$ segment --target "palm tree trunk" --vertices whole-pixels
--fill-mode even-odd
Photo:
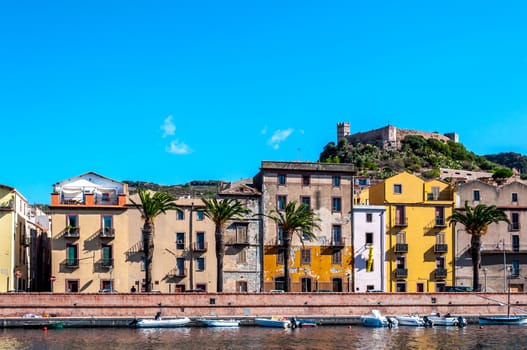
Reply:
[[[291,239],[288,237],[284,237],[284,245],[283,243],[284,249],[284,292],[290,292],[290,279],[289,274],[290,276],[289,265],[290,258],[291,244]]]
[[[143,247],[145,255],[145,292],[151,292],[152,288],[152,265],[154,245],[153,238],[153,225],[149,223],[145,222],[142,232],[143,236]]]
[[[479,235],[472,235],[471,240],[471,252],[473,268],[473,287],[474,291],[481,291],[479,281],[479,272],[481,257],[481,240]]]
[[[223,292],[223,266],[224,254],[225,246],[221,227],[217,226],[215,232],[215,237],[217,268],[217,292]]]

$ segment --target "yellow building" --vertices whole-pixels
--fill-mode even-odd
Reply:
[[[314,241],[306,241],[303,246],[298,238],[294,237],[292,242],[290,266],[291,292],[308,292],[318,290],[325,290],[339,292],[347,292],[353,289],[351,284],[353,269],[352,242],[351,232],[352,228],[350,217],[351,209],[351,195],[353,166],[348,164],[309,163],[301,162],[275,162],[263,161],[260,172],[255,178],[255,184],[262,194],[262,213],[267,214],[272,210],[282,210],[288,202],[306,203],[320,218],[320,229],[314,232],[317,237]],[[284,290],[284,278],[283,253],[281,233],[273,220],[263,217],[262,221],[263,233],[263,262],[264,268],[263,291]]]
[[[449,226],[446,219],[453,213],[455,198],[455,190],[451,185],[440,180],[434,180],[426,181],[407,172],[398,174],[370,187],[369,192],[369,200],[372,205],[384,205],[386,209],[386,248],[387,292],[427,292],[442,291],[445,285],[451,285],[454,278],[454,266],[453,227]]]

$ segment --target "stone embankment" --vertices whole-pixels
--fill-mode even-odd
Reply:
[[[30,314],[68,320],[69,325],[83,327],[108,326],[125,326],[135,318],[152,318],[159,310],[166,318],[186,316],[195,319],[203,317],[225,317],[243,319],[249,324],[253,317],[284,316],[309,317],[317,320],[322,324],[357,324],[360,316],[369,314],[373,308],[386,315],[399,315],[417,313],[424,315],[436,312],[443,314],[461,315],[474,320],[480,315],[507,314],[507,293],[186,293],[164,294],[136,293],[102,294],[11,293],[0,295],[0,326],[9,327],[29,322],[22,315]],[[510,314],[527,314],[527,293],[511,293]]]

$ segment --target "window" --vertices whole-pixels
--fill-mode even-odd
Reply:
[[[312,287],[311,278],[306,277],[302,277],[301,280],[302,293],[303,292],[310,292],[312,291]]]
[[[308,175],[303,175],[302,178],[302,182],[303,186],[309,186],[310,184],[310,176]]]
[[[520,239],[519,235],[512,235],[512,247],[513,251],[518,252],[519,252],[520,248]]]
[[[242,249],[238,252],[237,257],[237,263],[240,264],[246,264],[247,262],[247,251],[246,249]]]
[[[179,220],[184,220],[185,214],[184,216],[184,211],[180,210],[182,211],[177,210],[179,211],[176,211],[176,219]]]
[[[248,286],[246,281],[236,281],[236,291],[239,292],[247,292],[248,290]]]
[[[511,225],[510,223],[511,230],[516,231],[520,229],[519,214],[520,213],[511,213]]]
[[[311,198],[308,196],[302,196],[301,199],[301,203],[306,205],[308,209],[311,209]]]
[[[416,283],[416,292],[423,293],[425,291],[424,288],[424,284],[423,282],[420,282]]]
[[[185,258],[183,257],[179,257],[177,258],[176,259],[176,275],[179,276],[184,276],[186,275],[185,270]]]
[[[65,234],[71,236],[77,236],[79,235],[79,231],[78,216],[76,215],[67,215],[66,218],[66,229]]]
[[[200,251],[204,251],[206,250],[205,233],[206,232],[197,232],[196,235],[195,250]]]
[[[373,243],[373,233],[371,232],[366,232],[365,241],[366,244],[369,245],[373,245],[374,241]]]
[[[204,212],[203,210],[199,210],[196,212],[197,218],[198,221],[204,220]]]
[[[205,269],[205,258],[203,257],[200,257],[196,258],[196,270],[199,271],[204,271]]]
[[[431,193],[428,194],[428,199],[431,200],[439,200],[440,194],[440,187],[436,186],[432,186],[431,189]]]
[[[107,267],[111,267],[113,266],[113,262],[112,245],[102,245],[101,253],[102,261],[102,266]]]
[[[398,281],[397,283],[396,281],[396,292],[406,292],[406,282],[402,281]]]
[[[277,195],[277,210],[285,210],[286,205],[287,197],[283,195],[279,195],[278,197]]]
[[[473,193],[473,200],[476,201],[480,201],[480,191],[478,190],[474,190]]]
[[[518,202],[518,194],[516,193],[512,193],[512,202]]]
[[[333,225],[332,228],[332,243],[335,244],[340,244],[342,241],[342,229],[340,225]]]
[[[107,215],[103,215],[105,216],[102,216],[102,231],[104,235],[112,235],[113,233],[113,216]]]
[[[301,249],[301,264],[310,264],[311,262],[311,249]]]
[[[285,288],[285,278],[283,277],[276,277],[275,280],[275,290],[284,290]]]
[[[397,256],[396,259],[396,268],[399,269],[404,269],[406,268],[405,261],[406,260],[404,256]]]
[[[333,278],[332,281],[332,291],[335,292],[342,292],[343,290],[342,286],[343,286],[342,278]]]
[[[404,231],[401,231],[396,233],[396,243],[399,244],[406,244],[406,235]]]
[[[78,267],[78,248],[77,244],[68,244],[66,248],[66,266],[69,267]]]
[[[439,207],[437,207],[435,207],[435,225],[438,226],[445,226],[444,207],[437,206]]]
[[[335,250],[337,251],[333,251],[332,258],[332,264],[335,265],[341,265],[342,263],[342,251],[340,250]]]
[[[436,267],[439,268],[443,268],[444,270],[445,266],[445,257],[441,256],[437,256],[439,257],[436,257]]]
[[[395,208],[395,224],[399,226],[404,226],[408,223],[406,221],[405,210],[405,206],[403,205],[397,205]]]
[[[286,175],[284,174],[279,174],[278,177],[278,184],[281,185],[285,185],[286,183]]]
[[[283,243],[284,236],[283,235],[283,230],[282,226],[278,226],[277,231],[277,245],[282,245]]]
[[[185,233],[183,232],[177,232],[176,235],[176,249],[180,250],[184,250],[185,248]]]
[[[393,193],[396,194],[402,194],[402,184],[394,184],[393,187]]]
[[[75,293],[79,292],[79,284],[80,284],[79,280],[66,280],[66,292],[69,293]]]
[[[511,272],[511,276],[512,278],[516,278],[519,277],[520,273],[520,265],[519,260],[512,260]]]
[[[340,212],[341,210],[341,198],[339,197],[333,197],[332,200],[332,211],[335,212]]]
[[[445,282],[437,282],[435,283],[436,291],[437,292],[445,292],[445,286],[446,288]]]
[[[438,232],[436,235],[436,244],[438,245],[442,244],[446,244],[445,232]]]
[[[203,283],[200,283],[196,284],[196,289],[199,290],[203,291],[207,291],[207,285]]]
[[[248,237],[247,233],[248,229],[248,224],[244,223],[237,223],[235,224],[236,238],[236,242],[239,243],[244,243],[248,242]]]
[[[371,213],[367,213],[366,216],[366,222],[372,222],[372,215]]]
[[[332,183],[334,187],[339,187],[340,185],[341,180],[340,176],[333,176],[332,179]]]

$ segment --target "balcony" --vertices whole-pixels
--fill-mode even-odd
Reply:
[[[31,244],[31,237],[28,233],[22,235],[21,243],[22,245],[27,247],[28,246]]]
[[[505,248],[500,244],[491,243],[487,244],[481,244],[481,254],[502,254],[527,253],[527,244],[505,244]]]
[[[509,231],[518,231],[521,229],[521,225],[520,222],[512,222],[508,227]]]
[[[342,249],[345,245],[345,238],[342,238],[338,239],[333,239],[329,242],[325,243],[327,244],[325,245],[335,249]]]
[[[436,217],[435,220],[435,224],[434,222],[435,227],[447,227],[447,225],[446,221],[444,217]]]
[[[226,245],[235,246],[243,246],[251,244],[249,242],[249,241],[248,237],[246,235],[242,236],[228,237],[225,242]]]
[[[101,266],[104,267],[110,268],[114,266],[114,259],[112,258],[105,258],[101,259]]]
[[[407,253],[408,251],[408,244],[404,243],[396,243],[395,248],[395,252],[398,253]]]
[[[436,279],[445,279],[447,276],[447,271],[446,269],[442,267],[439,267],[435,269],[435,275]]]
[[[435,244],[434,249],[435,253],[447,253],[448,251],[448,244]]]
[[[115,236],[115,229],[111,227],[103,227],[105,228],[101,229],[99,236],[101,238],[108,238],[113,239]]]
[[[72,238],[76,239],[80,237],[80,228],[78,227],[66,227],[65,231],[64,232],[64,237],[67,238]]]
[[[395,273],[395,277],[398,278],[407,278],[408,276],[408,269],[406,268],[396,268]]]
[[[175,267],[175,268],[171,270],[168,274],[169,276],[176,277],[186,277],[187,275],[187,270],[188,269],[184,268]]]
[[[407,227],[408,225],[408,218],[406,217],[395,218],[395,222],[394,226],[399,227]]]
[[[69,258],[71,259],[66,259],[64,262],[64,266],[68,268],[78,268],[79,266],[79,259],[77,258]]]
[[[205,252],[207,251],[208,243],[206,242],[194,242],[193,245],[193,251],[196,252]]]

